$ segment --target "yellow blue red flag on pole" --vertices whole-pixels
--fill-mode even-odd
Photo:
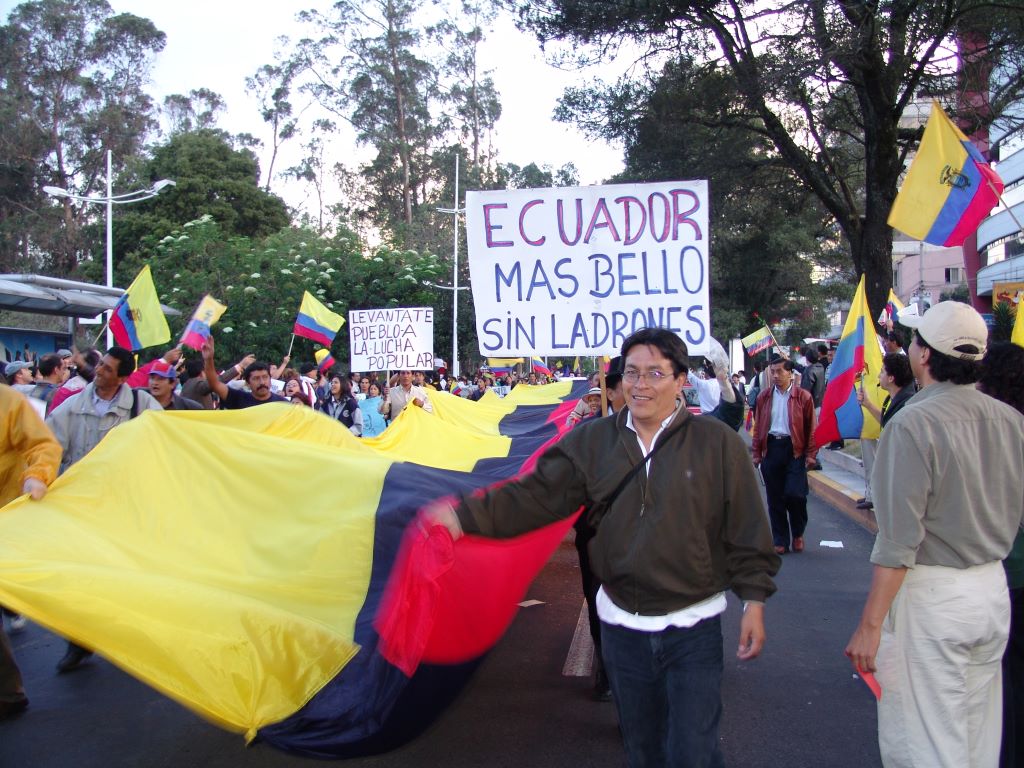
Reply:
[[[110,329],[117,344],[122,347],[134,351],[166,343],[170,338],[170,330],[161,307],[149,265],[147,264],[131,283],[117,303],[111,316]]]
[[[889,322],[896,324],[898,320],[897,316],[900,310],[906,307],[895,294],[891,287],[888,299],[885,306],[879,316],[878,321],[879,325],[886,327]]]
[[[864,277],[862,276],[832,362],[828,370],[828,381],[815,434],[815,444],[822,445],[843,438],[851,439],[878,438],[881,424],[857,401],[857,389],[863,387],[866,396],[880,408],[886,393],[879,385],[878,376],[882,366],[882,350],[872,323],[866,298]]]
[[[741,339],[741,343],[747,351],[749,355],[753,356],[763,351],[776,344],[774,337],[769,328],[766,325]]]
[[[342,316],[331,311],[310,293],[305,290],[293,330],[295,335],[315,341],[326,347],[330,346],[339,330],[345,321]]]
[[[180,343],[197,350],[202,349],[203,343],[211,336],[211,328],[228,308],[207,294],[202,299],[196,309],[182,336]]]
[[[960,246],[976,229],[996,204],[1003,190],[1003,182],[977,149],[948,117],[937,102],[933,101],[932,109],[920,146],[889,214],[887,223],[914,238],[938,246]]]

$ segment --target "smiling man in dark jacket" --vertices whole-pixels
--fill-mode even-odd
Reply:
[[[723,658],[720,617],[730,588],[744,603],[737,656],[747,660],[760,654],[764,641],[763,601],[776,590],[772,578],[781,563],[774,551],[758,486],[745,446],[737,434],[717,419],[689,414],[682,396],[689,354],[681,338],[666,329],[644,329],[630,336],[621,347],[626,408],[614,416],[593,419],[568,433],[542,456],[531,474],[481,495],[466,498],[454,509],[442,501],[425,509],[426,520],[445,525],[457,539],[464,532],[499,538],[515,536],[573,514],[581,505],[606,507],[589,547],[592,568],[602,584],[596,599],[601,625],[602,653],[612,689],[630,766],[723,765],[718,743]],[[625,476],[643,464],[612,501],[606,501]]]

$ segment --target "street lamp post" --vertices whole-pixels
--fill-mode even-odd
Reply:
[[[443,286],[430,283],[434,287],[453,291],[452,367],[452,378],[457,379],[459,375],[457,332],[458,302],[458,291],[468,289],[458,285],[458,228],[459,214],[466,210],[458,208],[459,196],[459,155],[456,151],[455,160],[455,200],[453,209],[437,208],[439,212],[452,214],[454,226],[453,245],[453,287]]]
[[[77,195],[63,188],[52,186],[44,186],[42,191],[54,197],[63,198],[85,203],[103,203],[106,207],[106,282],[107,288],[113,288],[113,263],[112,218],[113,204],[121,205],[144,201],[155,197],[166,187],[175,185],[174,181],[161,179],[148,188],[118,195],[112,195],[112,151],[106,150],[106,195],[102,197]],[[113,335],[109,327],[110,311],[107,310],[107,348],[113,346]]]

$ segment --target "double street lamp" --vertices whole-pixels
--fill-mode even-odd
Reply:
[[[144,201],[157,196],[164,188],[175,185],[174,181],[163,179],[157,181],[149,188],[117,195],[112,195],[112,159],[111,150],[106,151],[106,196],[84,196],[75,194],[63,188],[52,186],[44,186],[42,191],[54,197],[64,198],[84,203],[102,203],[106,205],[106,286],[113,289],[113,266],[112,215],[113,205],[121,205]],[[110,311],[107,311],[107,348],[113,346],[113,334],[109,327]]]
[[[458,187],[459,175],[459,153],[455,154],[455,174],[454,178],[455,192],[455,207],[451,209],[437,208],[437,212],[452,214],[454,222],[453,253],[453,286],[444,286],[429,282],[425,284],[444,290],[451,290],[453,295],[452,344],[452,362],[451,373],[453,379],[458,379],[459,371],[457,329],[458,315],[458,290],[468,290],[468,286],[458,286],[458,249],[459,215],[466,211],[458,207],[459,195]]]

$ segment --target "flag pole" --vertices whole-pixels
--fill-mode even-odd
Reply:
[[[113,312],[105,312],[104,315],[106,315],[107,319],[104,323],[102,328],[93,341],[92,346],[95,347],[98,343],[100,339],[105,333],[109,327],[110,317],[112,317]]]
[[[294,332],[291,336],[291,340],[289,346],[286,356],[290,359],[293,346],[295,338]]]
[[[1005,209],[1010,217],[1016,225],[1019,232],[1024,232],[1024,227],[1014,214],[1011,206],[1006,203],[1001,193],[996,189],[991,180],[986,177],[986,181],[991,189]]]

